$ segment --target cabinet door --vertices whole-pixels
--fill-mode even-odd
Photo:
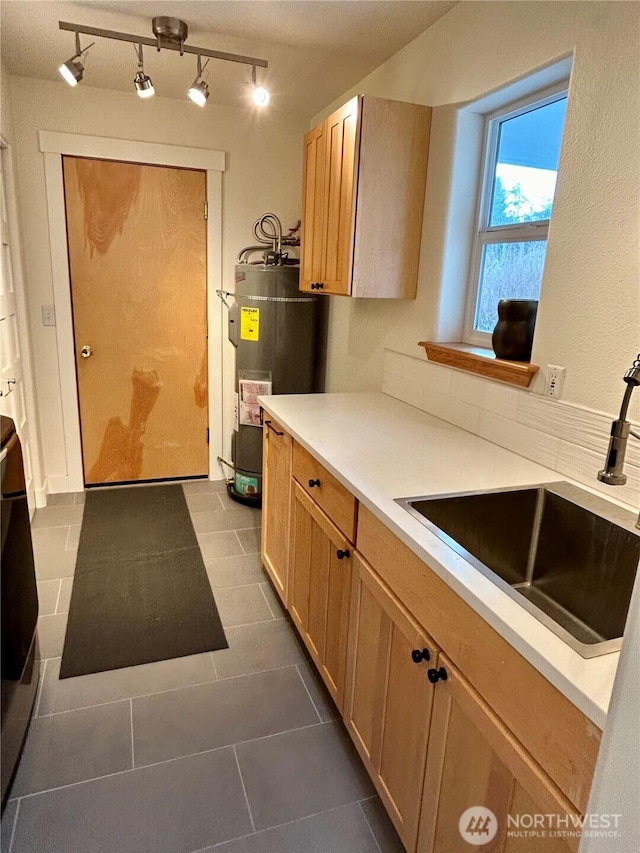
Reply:
[[[324,172],[325,178],[324,199],[322,276],[320,280],[323,284],[322,292],[349,295],[351,288],[351,274],[353,251],[353,233],[355,214],[355,185],[357,173],[357,144],[358,98],[356,97],[331,115],[325,122],[325,161]]]
[[[282,600],[286,605],[289,546],[289,525],[292,455],[292,438],[272,419],[265,419],[263,433],[263,493],[261,555],[263,564],[271,578]]]
[[[481,840],[486,836],[482,849],[492,853],[567,853],[578,848],[579,838],[564,839],[557,836],[558,823],[543,837],[531,822],[549,815],[559,815],[563,824],[573,828],[572,817],[578,817],[575,809],[478,694],[442,654],[439,663],[446,671],[448,680],[437,682],[435,692],[417,853],[468,853],[471,844],[462,838],[461,829],[469,830],[471,839]],[[497,831],[492,841],[489,836],[496,828],[493,818],[473,822],[471,815],[459,826],[462,815],[469,809],[478,806],[489,808],[497,820]]]
[[[338,708],[342,710],[345,677],[352,566],[352,546],[299,485],[294,482],[292,503],[291,551],[289,598],[289,610]]]
[[[303,188],[301,234],[301,260],[299,289],[304,290],[311,290],[311,284],[322,281],[322,237],[324,202],[324,178],[325,160],[324,131],[324,124],[310,130],[304,137],[303,146]]]
[[[407,850],[415,848],[421,802],[432,701],[434,689],[427,676],[428,669],[437,666],[438,651],[433,642],[418,626],[398,600],[357,553],[354,557],[354,584],[350,639],[350,656],[345,723]],[[430,659],[414,662],[412,652],[425,649],[430,653]]]

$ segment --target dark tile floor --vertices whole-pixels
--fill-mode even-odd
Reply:
[[[260,512],[230,501],[221,482],[184,483],[185,493],[230,649],[59,681],[58,677],[83,509],[83,495],[53,495],[47,508],[36,512],[33,533],[40,602],[41,685],[25,751],[2,822],[2,853],[190,853],[216,850],[225,853],[395,853],[403,849],[321,682],[306,660],[302,647],[267,579],[259,560]]]

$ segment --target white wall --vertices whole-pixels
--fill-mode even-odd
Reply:
[[[356,92],[440,106],[468,102],[573,52],[574,59],[564,140],[532,360],[544,369],[548,363],[567,366],[565,400],[601,411],[618,413],[624,387],[621,378],[640,348],[639,223],[640,185],[640,5],[614,2],[464,2],[313,119],[313,125]],[[451,200],[450,170],[455,119],[450,108],[435,111],[417,300],[408,304],[332,298],[327,390],[379,389],[383,347],[418,356],[418,340],[451,339],[452,323],[446,309],[453,289],[463,287],[466,263],[457,263],[443,293],[441,285],[456,234],[447,231]],[[460,251],[466,259],[464,232],[460,239]],[[540,392],[544,376],[533,387]],[[633,412],[640,413],[639,394]]]
[[[17,341],[20,357],[22,375],[17,374],[18,382],[13,392],[20,398],[20,403],[16,405],[16,398],[9,399],[5,413],[11,415],[22,413],[24,419],[15,418],[23,449],[28,498],[31,512],[41,497],[40,492],[42,481],[41,450],[37,425],[37,405],[35,395],[33,371],[33,360],[28,317],[27,299],[25,289],[23,248],[18,218],[16,167],[16,155],[17,149],[12,114],[9,76],[3,66],[0,71],[0,133],[7,150],[3,152],[3,171],[4,189],[10,233],[12,274],[16,301]]]
[[[14,77],[10,80],[15,139],[19,141],[17,164],[20,208],[25,254],[25,274],[28,294],[45,477],[54,478],[66,476],[61,399],[55,328],[42,326],[40,304],[53,303],[43,159],[38,147],[38,133],[40,129],[221,150],[227,152],[223,184],[223,286],[232,291],[235,258],[240,248],[253,243],[252,226],[260,214],[270,210],[280,215],[285,229],[300,217],[301,138],[306,125],[299,117],[274,112],[258,114],[249,110],[208,106],[202,110],[190,103],[156,97],[144,103],[134,94],[78,86],[75,90],[61,83]],[[232,352],[229,345],[225,355],[225,388],[229,410],[232,385]]]

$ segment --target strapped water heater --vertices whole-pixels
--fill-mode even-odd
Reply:
[[[260,506],[262,494],[262,426],[257,396],[272,394],[310,393],[316,390],[316,365],[318,314],[318,296],[305,294],[299,290],[299,262],[282,251],[283,247],[299,245],[296,226],[284,239],[279,219],[273,214],[266,214],[254,224],[254,236],[259,244],[241,249],[235,271],[234,291],[221,293],[228,305],[228,339],[236,349],[234,425],[232,440],[232,466],[234,474],[227,487],[231,497],[245,504]],[[252,254],[259,251],[264,257],[257,263],[248,261]]]

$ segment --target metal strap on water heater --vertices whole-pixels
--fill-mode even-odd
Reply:
[[[317,296],[307,297],[276,297],[270,296],[244,295],[238,295],[232,292],[217,290],[216,292],[219,297],[225,301],[225,297],[229,296],[235,298],[250,301],[282,302],[286,303],[304,303],[317,300]]]

